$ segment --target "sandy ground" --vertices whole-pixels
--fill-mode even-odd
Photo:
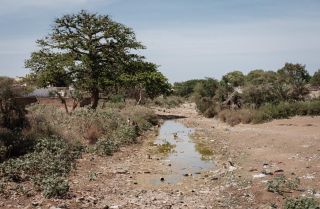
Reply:
[[[231,127],[214,119],[207,119],[197,113],[194,104],[185,104],[178,108],[169,109],[154,109],[164,119],[174,119],[196,130],[194,140],[198,143],[206,143],[214,153],[213,157],[215,164],[213,169],[195,176],[186,176],[177,184],[166,184],[154,185],[147,182],[150,177],[161,177],[170,172],[170,168],[162,155],[157,153],[152,143],[159,132],[156,127],[141,137],[139,144],[123,148],[113,156],[107,158],[86,154],[78,161],[76,170],[71,174],[70,179],[71,190],[69,199],[61,200],[47,200],[40,195],[29,198],[12,197],[8,200],[3,201],[2,208],[126,208],[239,208],[271,208],[276,205],[280,209],[285,198],[291,196],[307,195],[320,198],[320,117],[295,117],[291,119],[275,121],[258,125],[240,125]],[[301,181],[300,190],[281,195],[268,192],[266,188],[266,181],[281,173],[290,178],[298,177]]]

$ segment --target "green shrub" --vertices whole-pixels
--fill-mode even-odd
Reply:
[[[60,198],[66,196],[69,190],[69,185],[67,180],[59,176],[54,176],[47,176],[46,177],[42,179],[41,186],[42,191],[43,189],[43,193],[46,198]]]
[[[44,194],[49,197],[54,196],[59,196],[67,187],[59,179],[64,179],[73,168],[75,159],[79,158],[83,148],[79,145],[72,145],[60,138],[54,137],[50,138],[45,138],[37,139],[31,152],[17,158],[11,158],[0,165],[0,177],[9,180],[7,181],[19,182],[32,180],[35,187],[45,192]],[[57,178],[56,180],[52,180],[52,178]],[[58,191],[51,191],[56,189]]]
[[[320,115],[320,101],[318,100],[312,100],[314,101],[309,101],[291,102],[293,103],[285,102],[280,102],[279,104],[275,105],[271,104],[267,104],[258,109],[256,113],[254,115],[253,122],[255,123],[259,123],[269,121],[273,119],[279,119],[288,118],[297,115],[305,116],[306,115],[312,115],[310,116]]]
[[[0,131],[0,163],[9,158],[17,157],[22,155],[26,153],[30,150],[33,145],[34,141],[22,135],[20,131],[16,130],[17,131],[12,131],[3,129],[1,130]]]
[[[195,101],[197,108],[200,113],[205,113],[209,108],[213,108],[214,104],[212,99],[208,97],[195,97]]]
[[[139,130],[144,131],[148,130],[150,128],[154,125],[158,124],[158,118],[156,114],[152,110],[148,108],[143,106],[136,105],[134,106],[128,106],[124,108],[120,111],[120,115],[123,119],[127,120],[129,119],[130,120],[132,124],[130,125],[137,125],[139,129]]]
[[[320,209],[320,203],[313,198],[301,197],[300,198],[292,199],[288,199],[286,200],[284,205],[284,209]]]
[[[109,99],[110,102],[113,103],[123,103],[125,101],[125,97],[123,95],[117,94],[116,95],[112,95]]]
[[[115,133],[114,132],[113,138],[117,140],[119,144],[127,144],[136,143],[139,132],[138,126],[127,125],[123,125],[119,127]]]
[[[119,149],[119,145],[115,140],[106,138],[100,138],[95,146],[95,150],[99,155],[106,156],[110,156],[116,151]]]
[[[289,192],[292,190],[297,190],[300,184],[300,180],[297,178],[293,179],[289,179],[285,176],[284,175],[280,175],[275,177],[271,180],[267,182],[267,190],[270,192],[281,194],[281,195],[285,192]]]

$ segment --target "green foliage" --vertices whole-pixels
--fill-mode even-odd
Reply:
[[[20,132],[16,130],[14,131],[7,130],[3,129],[5,130],[0,130],[0,163],[4,161],[9,158],[17,157],[22,155],[25,154],[31,150],[34,143],[34,141],[30,139],[23,136]]]
[[[253,117],[253,122],[255,123],[259,123],[269,121],[273,119],[279,119],[291,117],[297,115],[306,116],[304,115],[309,115],[313,116],[318,115],[320,114],[320,100],[314,100],[312,101],[307,101],[303,102],[303,101],[291,103],[287,102],[281,102],[278,104],[267,104],[263,106],[257,110]]]
[[[17,103],[15,98],[22,95],[24,91],[21,87],[16,87],[16,83],[13,79],[6,77],[0,77],[0,127],[3,127],[11,129],[21,128],[26,125],[26,121],[25,117],[26,113],[25,106]]]
[[[96,109],[98,104],[99,96],[100,92],[116,92],[125,86],[129,89],[135,88],[144,89],[149,97],[153,98],[160,94],[167,93],[171,87],[166,78],[157,70],[157,66],[151,63],[144,62],[143,57],[132,53],[135,50],[145,48],[142,44],[138,42],[132,29],[114,21],[108,16],[88,13],[84,10],[77,14],[66,15],[55,20],[51,33],[46,37],[37,41],[40,48],[38,52],[32,53],[31,58],[25,62],[26,67],[31,69],[31,73],[28,77],[32,78],[40,86],[45,87],[49,85],[60,86],[67,86],[72,85],[76,90],[90,93],[93,100],[91,108]]]
[[[248,84],[255,85],[270,84],[275,82],[276,78],[276,73],[271,71],[258,70],[254,70],[250,72],[246,75],[245,82]]]
[[[113,103],[121,103],[125,101],[125,97],[124,96],[119,94],[114,94],[116,95],[111,95],[111,97],[109,99],[110,102]]]
[[[194,89],[194,99],[198,109],[200,113],[204,114],[207,117],[212,117],[216,115],[217,111],[216,103],[215,103],[213,97],[214,99],[217,90],[219,86],[219,84],[217,80],[209,78],[198,83],[197,84]]]
[[[232,87],[236,87],[243,86],[245,81],[245,77],[243,73],[240,71],[233,71],[228,73],[222,77],[222,81],[226,83],[228,86]]]
[[[259,86],[248,84],[250,85],[246,85],[243,89],[243,93],[242,97],[245,104],[248,104],[258,108],[259,107],[264,104],[267,103],[275,103],[280,100],[279,99],[275,94],[273,90],[274,90],[272,85],[268,84],[264,84],[258,85]]]
[[[173,152],[173,151],[175,147],[175,145],[173,145],[168,142],[165,142],[167,143],[157,145],[158,152],[162,154],[168,154],[172,152]]]
[[[216,90],[218,89],[219,83],[217,80],[210,78],[206,78],[208,79],[202,80],[202,81],[197,83],[194,89],[194,93],[195,97],[204,97],[213,98],[215,95]]]
[[[284,85],[288,85],[289,87],[288,95],[290,99],[296,100],[300,100],[302,99],[304,95],[308,94],[308,90],[307,90],[305,85],[309,82],[310,78],[310,76],[304,66],[300,64],[296,64],[286,63],[284,67],[277,71],[277,76],[278,80],[277,81],[278,83],[282,83]]]
[[[97,153],[104,156],[110,156],[116,151],[119,149],[119,145],[114,139],[108,138],[100,138],[97,143],[95,147],[95,149],[96,153]]]
[[[70,144],[60,138],[53,137],[49,138],[43,138],[37,139],[33,147],[30,152],[17,158],[12,158],[4,162],[0,166],[0,176],[10,181],[17,182],[32,180],[36,189],[43,191],[46,197],[63,197],[67,192],[69,187],[65,179],[68,174],[74,165],[74,160],[80,157],[82,150],[81,146]]]
[[[310,81],[311,85],[314,86],[320,86],[320,68],[319,70],[315,72]]]
[[[120,83],[123,84],[122,88],[125,87],[125,91],[129,94],[133,95],[139,104],[143,98],[143,94],[149,98],[153,99],[160,95],[168,95],[171,91],[171,86],[168,82],[167,78],[161,73],[157,70],[157,66],[155,64],[138,60],[140,61],[132,61],[126,66],[125,71],[120,77]]]
[[[68,193],[69,189],[69,185],[67,180],[61,177],[57,176],[46,176],[46,177],[42,179],[41,186],[42,191],[43,189],[43,193],[46,198],[63,197]]]
[[[289,192],[292,190],[297,190],[300,184],[300,179],[298,178],[293,179],[289,179],[285,176],[284,175],[280,175],[275,177],[271,180],[267,182],[267,190],[270,192],[277,193],[282,195],[285,192]]]
[[[173,94],[182,97],[186,97],[186,98],[190,97],[194,93],[194,89],[197,84],[204,81],[203,79],[199,80],[200,79],[192,79],[194,80],[190,80],[183,82],[178,82],[174,83],[173,90]]]
[[[284,209],[320,209],[320,203],[313,198],[303,197],[298,197],[300,198],[292,199],[294,198],[288,199],[286,200],[284,205]]]

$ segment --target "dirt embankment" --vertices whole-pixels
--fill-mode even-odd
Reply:
[[[171,168],[164,156],[156,152],[156,148],[153,144],[155,138],[158,134],[157,128],[142,136],[139,144],[122,148],[121,151],[108,158],[100,157],[90,154],[85,154],[77,164],[77,168],[70,177],[71,193],[70,198],[65,200],[47,200],[39,195],[31,198],[23,198],[11,197],[10,206],[15,209],[18,204],[22,208],[113,208],[144,208],[148,209],[157,208],[270,208],[277,205],[280,209],[285,196],[306,195],[320,196],[320,117],[297,117],[286,120],[279,120],[259,125],[239,125],[235,127],[231,127],[214,119],[207,119],[197,113],[194,104],[185,104],[178,108],[169,109],[156,109],[157,113],[164,119],[173,119],[195,129],[194,139],[197,143],[204,144],[212,150],[215,164],[213,169],[195,176],[186,176],[176,184],[153,184],[147,181],[150,176],[159,178],[171,172]],[[272,179],[278,174],[283,174],[289,178],[297,177],[302,181],[298,191],[281,195],[268,192],[266,188],[266,181]],[[10,208],[5,201],[1,208]]]

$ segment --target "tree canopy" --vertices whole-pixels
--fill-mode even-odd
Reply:
[[[132,29],[114,21],[108,16],[89,13],[85,11],[82,11],[77,14],[65,15],[55,20],[50,34],[46,37],[37,41],[40,50],[32,54],[30,59],[26,61],[26,67],[31,69],[31,77],[35,77],[39,86],[45,87],[50,85],[57,86],[67,86],[71,85],[76,89],[90,93],[92,101],[92,108],[96,108],[99,100],[99,93],[108,91],[121,83],[121,75],[125,73],[126,67],[132,62],[143,62],[143,57],[134,53],[135,50],[144,49],[144,46],[136,40],[135,34]],[[156,69],[150,74],[160,74]],[[162,79],[161,82],[166,82],[166,79]]]
[[[319,70],[315,72],[310,81],[311,85],[314,86],[320,86],[320,68]]]

